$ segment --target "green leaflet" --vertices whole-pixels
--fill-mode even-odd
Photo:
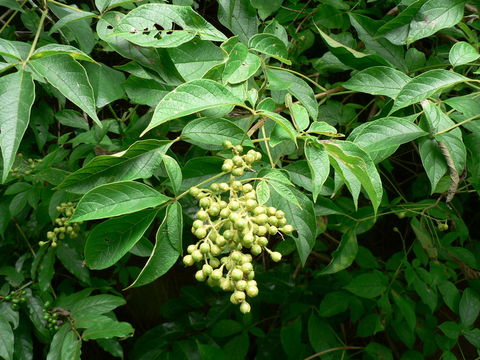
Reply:
[[[377,67],[371,67],[354,74],[349,80],[343,83],[344,87],[351,90],[362,92],[374,95],[384,95],[395,99],[398,94],[401,90],[411,79],[411,78],[400,71],[387,67],[379,66]]]
[[[283,41],[274,35],[270,34],[263,33],[254,35],[249,41],[249,47],[256,51],[272,57],[288,65],[291,65],[291,61],[288,58],[288,51],[286,46]]]
[[[2,105],[0,108],[0,147],[3,159],[3,166],[2,181],[4,183],[14,162],[16,153],[28,125],[30,118],[30,111],[34,101],[35,95],[35,87],[30,73],[21,70],[17,72],[7,75],[0,78],[0,102]]]
[[[135,287],[144,285],[153,281],[167,272],[176,262],[181,252],[182,246],[182,238],[183,222],[182,207],[178,202],[174,202],[167,208],[165,216],[156,234],[156,242],[153,251],[144,267],[133,283],[129,287]]]
[[[70,221],[75,222],[112,217],[131,213],[152,207],[158,206],[168,201],[169,198],[150,187],[139,182],[127,181],[122,181],[99,186],[86,193],[80,200]]]
[[[212,80],[205,80],[195,80],[182,84],[165,96],[159,103],[156,108],[151,121],[147,128],[143,131],[142,136],[151,129],[168,121],[174,119],[208,109],[221,106],[228,106],[243,105],[243,101],[234,96],[226,87]]]
[[[343,235],[340,243],[338,247],[332,254],[332,259],[329,264],[318,273],[318,275],[324,275],[333,274],[345,269],[351,265],[355,259],[358,251],[358,247],[356,235],[354,229],[351,229]]]
[[[68,55],[60,54],[60,55],[45,57],[31,61],[29,64],[35,71],[45,78],[50,84],[56,88],[67,98],[88,114],[100,127],[102,126],[96,113],[95,96],[85,70],[78,62]]]
[[[312,193],[314,202],[316,201],[317,197],[320,193],[324,183],[328,177],[330,170],[330,164],[327,151],[322,147],[317,144],[308,142],[305,145],[305,155],[308,163],[312,178]]]
[[[449,61],[454,67],[466,64],[474,61],[480,58],[480,54],[473,46],[468,43],[462,41],[454,44],[450,50],[449,55]]]
[[[243,144],[249,146],[253,146],[253,144],[243,129],[231,121],[223,118],[215,118],[203,117],[191,121],[183,128],[182,135],[189,141],[203,148],[211,150],[221,148],[224,141],[227,140],[231,141],[233,145]]]
[[[107,268],[113,265],[132,249],[144,234],[152,222],[158,210],[145,210],[139,212],[107,220],[96,226],[89,233],[85,245],[85,260],[89,268],[99,270]]]
[[[431,70],[415,77],[404,86],[397,95],[393,107],[390,112],[391,113],[405,107],[419,102],[448,87],[468,80],[468,78],[456,73],[445,70]]]
[[[83,167],[65,178],[58,188],[70,192],[82,194],[100,185],[115,181],[133,180],[150,177],[153,173],[160,165],[162,161],[162,156],[170,147],[173,141],[167,140],[160,140],[151,139],[138,141],[132,145],[124,152],[113,155],[102,155],[98,156],[93,159]]]

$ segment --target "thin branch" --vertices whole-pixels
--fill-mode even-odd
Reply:
[[[312,355],[304,359],[305,360],[310,360],[323,355],[333,352],[341,350],[359,350],[363,349],[363,347],[357,346],[340,346],[342,347],[337,347],[328,349]]]
[[[434,134],[434,136],[436,136],[447,132],[464,124],[469,122],[480,118],[480,114],[466,119],[449,127]]]

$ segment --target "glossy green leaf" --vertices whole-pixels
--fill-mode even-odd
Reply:
[[[274,206],[284,211],[288,224],[291,224],[297,232],[298,236],[293,236],[301,262],[304,265],[308,257],[315,242],[316,234],[316,221],[313,204],[309,198],[295,188],[291,187],[291,194],[300,205],[300,207],[293,203],[291,199],[287,199],[279,194],[279,184],[286,186],[278,182],[270,182],[270,198],[266,204]]]
[[[20,6],[16,0],[0,0],[0,6],[5,7],[10,9],[19,11],[23,11],[22,7]]]
[[[412,79],[402,72],[388,67],[379,66],[377,67],[371,67],[354,74],[350,79],[342,84],[346,88],[352,90],[375,95],[383,95],[388,96],[394,99],[405,85]]]
[[[101,123],[96,114],[95,97],[93,90],[88,78],[85,70],[78,62],[68,55],[57,55],[37,59],[28,63],[33,69],[47,80],[50,84],[56,88],[67,98],[84,111],[101,127]]]
[[[331,141],[322,143],[329,155],[333,165],[337,171],[340,171],[344,178],[348,179],[348,172],[352,173],[362,185],[371,201],[375,212],[376,212],[382,198],[383,193],[383,189],[380,177],[376,168],[368,154],[355,144],[348,141]],[[355,197],[353,202],[356,202]],[[352,191],[353,189],[348,188]]]
[[[318,116],[318,105],[311,87],[302,79],[289,72],[282,70],[267,68],[268,88],[272,90],[286,90],[293,96],[297,98],[308,111],[313,121],[316,121]]]
[[[44,255],[39,267],[38,278],[38,283],[41,291],[45,292],[50,286],[51,281],[54,275],[55,252],[55,248],[49,246],[47,253]]]
[[[257,183],[256,189],[257,201],[262,205],[266,203],[270,197],[270,188],[267,181],[266,180],[262,180]]]
[[[90,284],[90,277],[88,269],[85,264],[82,252],[78,242],[76,242],[71,239],[66,239],[59,242],[56,253],[57,257],[65,268],[73,275],[82,283],[88,285]]]
[[[358,251],[358,247],[356,235],[354,229],[351,229],[343,235],[340,243],[338,247],[332,254],[332,259],[329,264],[318,273],[318,275],[324,275],[333,274],[343,270],[349,267],[354,261]]]
[[[81,348],[82,340],[78,338],[77,334],[73,331],[69,331],[64,337],[61,349],[61,359],[70,360],[80,360]]]
[[[84,221],[88,220],[99,219],[133,213],[147,208],[159,206],[169,200],[169,198],[148,186],[138,182],[128,181],[122,181],[99,186],[86,193],[80,200],[71,219],[72,222]]]
[[[480,58],[480,54],[473,46],[466,42],[461,41],[454,44],[450,50],[449,55],[449,61],[453,67],[466,64],[474,61]]]
[[[478,349],[479,347],[480,349],[480,329],[476,328],[473,329],[465,331],[463,335],[464,335],[467,340]]]
[[[253,144],[243,129],[231,121],[223,118],[200,118],[191,121],[182,129],[182,136],[186,137],[188,141],[206,149],[220,149],[224,141],[231,141],[233,145],[243,144],[249,146],[253,146]]]
[[[367,152],[373,152],[388,149],[394,146],[398,146],[416,139],[417,138],[427,135],[427,133],[415,124],[407,120],[407,118],[390,117],[386,117],[381,119],[370,121],[358,127],[350,134],[348,139],[356,144]]]
[[[271,0],[267,1],[261,0],[250,0],[251,5],[255,8],[256,8],[261,19],[264,20],[270,15],[278,10],[281,6],[283,2],[283,0]]]
[[[308,113],[304,106],[294,103],[290,106],[291,115],[295,123],[297,129],[301,130],[305,130],[309,125],[310,124],[309,117]]]
[[[70,306],[66,307],[70,310],[74,319],[83,317],[91,315],[99,315],[107,313],[126,303],[126,301],[123,297],[106,294],[100,294],[102,295],[97,295],[85,297],[74,302]]]
[[[82,334],[82,339],[86,340],[97,339],[107,339],[115,337],[127,337],[132,335],[134,331],[133,327],[128,322],[120,322],[103,315],[96,315],[92,316],[79,318],[76,322],[76,326],[79,328],[87,328]]]
[[[182,185],[182,174],[181,169],[179,165],[176,160],[166,154],[162,155],[163,161],[164,166],[171,184],[174,194],[177,195],[180,193],[180,189]]]
[[[191,40],[198,34],[202,40],[219,41],[223,41],[227,38],[212,25],[209,23],[189,6],[180,6],[156,3],[154,4],[145,4],[138,7],[129,12],[118,24],[115,28],[114,36],[121,36],[129,41],[141,46],[154,47],[176,47]],[[182,30],[172,30],[172,24],[178,25]]]
[[[72,332],[71,324],[63,324],[60,328],[54,335],[51,341],[48,354],[47,355],[46,360],[64,360],[62,356],[62,348],[65,338],[68,333]]]
[[[358,34],[359,39],[364,43],[367,51],[382,57],[398,69],[402,71],[408,71],[408,63],[405,57],[404,47],[392,44],[389,40],[375,36],[382,22],[374,20],[366,16],[354,13],[348,13],[352,26],[354,27]]]
[[[436,105],[429,101],[426,100],[421,103],[430,132],[433,134],[436,140],[442,142],[447,148],[451,156],[456,169],[460,175],[463,171],[466,163],[467,151],[463,142],[462,131],[458,127],[454,128],[443,134],[435,135],[436,133],[446,129],[449,129],[456,124]]]
[[[286,46],[281,39],[272,34],[263,33],[254,35],[249,41],[249,47],[256,51],[274,58],[288,65],[291,65],[291,61],[288,58],[288,51]]]
[[[258,21],[255,8],[251,4],[250,0],[237,0],[233,1],[229,0],[218,0],[219,7],[218,8],[218,19],[224,26],[231,30],[234,35],[238,35],[239,39],[245,44],[248,44],[249,39],[253,36],[258,33]]]
[[[89,268],[99,270],[107,268],[111,266],[121,259],[125,254],[129,252],[140,239],[151,224],[157,212],[156,210],[145,210],[139,212],[107,220],[96,226],[89,232],[85,245],[85,260]]]
[[[124,97],[125,93],[120,85],[111,86],[114,84],[121,84],[125,81],[125,77],[122,72],[113,69],[103,64],[91,64],[89,63],[84,65],[86,71],[94,92],[96,107],[101,108],[108,104]]]
[[[21,60],[26,58],[29,52],[30,47],[28,43],[17,41],[11,41],[4,39],[0,39],[0,55],[8,58],[12,58],[17,60]]]
[[[159,103],[161,99],[173,89],[173,87],[168,85],[162,84],[152,79],[146,79],[131,75],[123,84],[123,88],[124,88],[128,97],[132,103],[137,104],[146,105],[154,107]]]
[[[156,234],[156,242],[152,254],[136,279],[129,287],[135,287],[144,285],[153,281],[167,272],[176,262],[181,252],[182,246],[182,237],[183,223],[182,206],[177,202],[173,202],[167,209],[165,217]]]
[[[79,8],[75,6],[71,6],[78,10],[69,9],[65,9],[57,10],[57,12],[59,19],[48,31],[48,36],[58,31],[64,27],[74,22],[77,22],[84,19],[92,18],[97,16],[95,13],[84,11]],[[52,8],[52,10],[55,9],[55,5],[50,4]]]
[[[237,84],[247,80],[257,72],[261,65],[261,61],[258,56],[249,52],[247,46],[242,43],[237,43],[229,53],[229,57],[225,64],[224,70],[222,76],[223,82],[226,83]]]
[[[2,183],[5,181],[15,160],[15,156],[28,125],[30,118],[30,113],[35,97],[35,87],[30,73],[20,70],[20,71],[4,76],[0,78],[0,117],[0,147],[3,159]]]
[[[342,63],[355,69],[361,70],[369,67],[376,66],[388,66],[388,62],[381,57],[377,55],[367,54],[360,52],[345,45],[341,43],[329,36],[321,30],[317,28],[317,30],[320,34],[330,50]]]
[[[36,49],[32,55],[31,59],[33,60],[39,58],[43,58],[56,55],[63,54],[69,55],[75,59],[80,60],[90,61],[96,63],[89,55],[78,49],[74,47],[69,45],[57,44],[47,44]]]
[[[306,143],[305,148],[305,154],[311,174],[312,178],[312,189],[313,201],[315,202],[322,188],[324,183],[328,177],[330,170],[330,164],[328,154],[325,149],[317,144]]]
[[[160,165],[162,161],[162,156],[170,147],[172,143],[170,140],[158,140],[151,139],[147,140],[138,141],[129,147],[126,151],[112,155],[101,155],[96,157],[80,169],[66,177],[57,188],[70,192],[82,194],[100,185],[116,181],[133,180],[152,177],[153,173]]]
[[[415,77],[404,86],[397,95],[392,110],[389,112],[392,113],[397,110],[416,103],[420,102],[425,99],[446,88],[461,82],[467,81],[469,79],[462,75],[445,70],[431,70]]]
[[[395,303],[399,309],[402,316],[405,320],[410,330],[413,331],[416,325],[416,321],[415,306],[413,302],[406,294],[402,296],[394,291],[392,291],[392,297]]]
[[[421,160],[431,185],[431,192],[434,192],[439,181],[444,176],[447,171],[447,165],[443,156],[441,153],[435,140],[424,138],[419,140],[419,151]]]
[[[12,328],[7,318],[0,314],[0,357],[6,360],[10,360],[13,359],[14,341],[14,336]]]
[[[151,121],[147,128],[142,134],[144,134],[153,128],[173,119],[188,115],[204,110],[222,106],[229,106],[242,105],[243,101],[234,96],[226,87],[212,80],[194,80],[179,86],[164,97],[159,103],[156,108]]]
[[[475,291],[470,288],[466,288],[463,293],[459,305],[459,313],[461,322],[464,326],[469,327],[474,324],[480,312],[480,297]]]
[[[409,3],[407,8],[406,8],[397,15],[387,22],[380,27],[377,32],[377,35],[383,35],[387,34],[392,31],[408,26],[420,8],[427,0],[421,0],[415,1]]]
[[[95,4],[97,8],[100,12],[120,6],[136,2],[140,2],[142,0],[95,0]]]
[[[292,141],[296,143],[297,132],[296,131],[288,120],[279,114],[277,113],[264,110],[261,110],[256,113],[260,116],[264,116],[272,120],[286,132]]]

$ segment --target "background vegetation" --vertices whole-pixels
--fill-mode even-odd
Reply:
[[[256,359],[444,359],[480,359],[480,259],[479,224],[480,157],[479,2],[454,0],[350,1],[328,0],[179,0],[167,1],[104,0],[67,2],[62,0],[0,0],[0,139],[2,179],[0,205],[0,358],[7,359]],[[235,284],[234,298],[219,288],[208,267],[193,269],[182,265],[181,257],[192,256],[217,266],[211,255],[241,261],[223,272],[225,290]],[[214,248],[209,219],[218,216],[217,230],[233,229],[232,241]],[[247,307],[239,280],[251,281],[252,277]],[[241,213],[240,218],[217,215],[224,207]],[[270,235],[259,240],[262,223]],[[260,215],[275,207],[266,221]],[[217,200],[207,200],[212,190]]]

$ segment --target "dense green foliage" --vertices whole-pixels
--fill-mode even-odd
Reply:
[[[307,0],[83,0],[0,0],[0,148],[1,152],[0,219],[0,358],[61,360],[125,358],[135,360],[174,359],[315,359],[444,359],[480,359],[480,216],[480,54],[478,1],[444,0]]]

